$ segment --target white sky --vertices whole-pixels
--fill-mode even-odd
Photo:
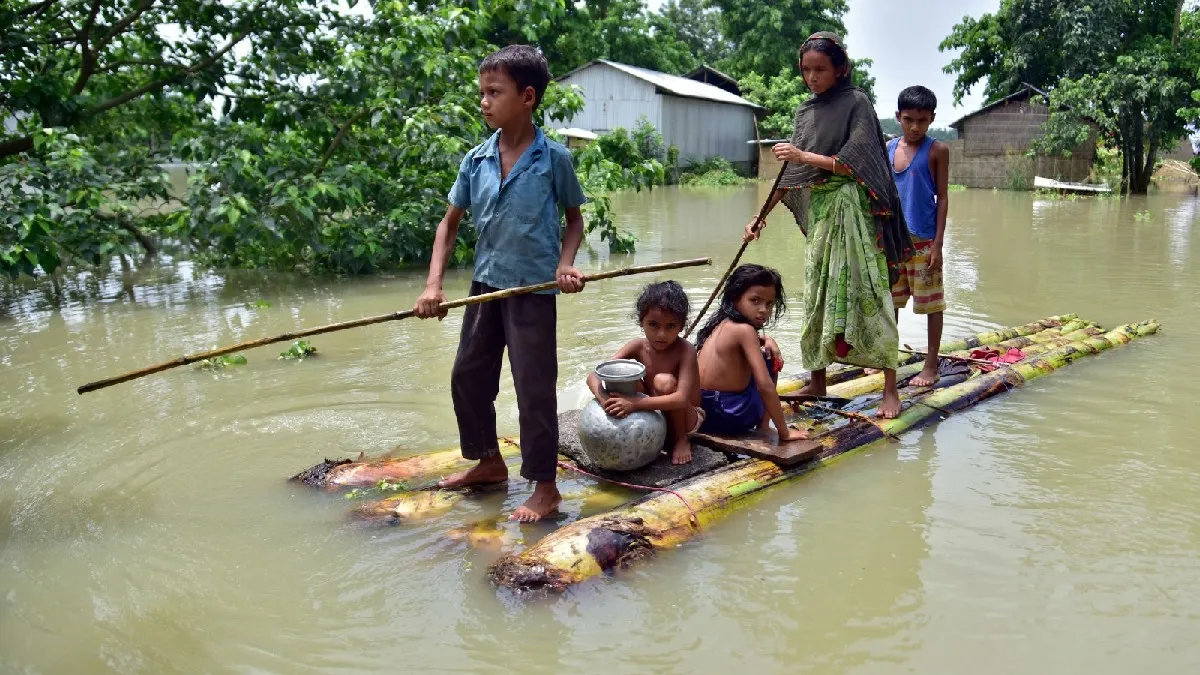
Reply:
[[[938,96],[939,112],[935,126],[945,126],[982,105],[982,85],[977,85],[958,108],[953,105],[954,76],[943,73],[941,68],[953,58],[954,54],[938,52],[938,45],[964,15],[977,16],[998,10],[1000,0],[848,0],[849,12],[845,20],[847,33],[844,37],[852,57],[874,59],[869,72],[876,78],[877,111],[882,116],[892,116],[895,111],[896,95],[905,87],[918,84],[928,87]],[[662,4],[662,0],[646,0],[650,9],[657,9]]]

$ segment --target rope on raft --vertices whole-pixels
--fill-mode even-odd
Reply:
[[[700,529],[700,524],[695,510],[681,494],[668,488],[656,487],[626,483],[589,472],[574,464],[558,460],[557,465],[561,468],[576,472],[598,480],[624,487],[634,489],[668,493],[679,499],[689,511],[689,521],[696,529]]]

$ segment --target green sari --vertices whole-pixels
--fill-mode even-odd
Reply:
[[[833,175],[827,181],[810,186],[801,344],[803,367],[810,371],[824,369],[836,361],[867,367],[893,369],[897,367],[899,339],[891,298],[888,261],[884,251],[876,244],[877,228],[866,190],[850,176]],[[835,339],[841,334],[852,349],[845,358],[838,358]]]

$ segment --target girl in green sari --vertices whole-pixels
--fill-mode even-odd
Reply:
[[[801,337],[802,361],[812,373],[811,382],[802,393],[825,395],[826,391],[825,369],[835,361],[884,370],[885,394],[877,415],[893,419],[902,410],[896,380],[899,338],[889,290],[898,277],[898,264],[912,256],[913,247],[903,215],[887,156],[885,140],[873,107],[866,94],[851,84],[849,58],[838,36],[823,31],[810,37],[800,49],[800,68],[813,95],[798,108],[791,142],[774,145],[774,155],[788,164],[778,190],[772,195],[767,212],[781,201],[791,210],[807,239]],[[756,239],[765,223],[757,218],[746,226],[746,239]]]

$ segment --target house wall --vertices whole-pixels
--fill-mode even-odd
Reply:
[[[743,171],[749,171],[754,163],[756,148],[746,142],[755,138],[754,111],[749,107],[660,94],[663,124],[659,128],[667,145],[674,144],[680,149],[680,164],[704,159],[711,156],[721,156]]]
[[[961,138],[950,142],[950,182],[976,188],[1032,189],[1034,175],[1058,180],[1076,182],[1085,180],[1088,176],[1096,153],[1096,132],[1068,156],[1038,156],[1032,159],[1026,155],[1033,140],[1041,135],[1041,126],[1049,117],[1049,109],[1040,103],[1028,101],[1012,101],[964,121],[959,131]]]
[[[597,133],[604,133],[620,127],[632,130],[636,125],[640,116],[644,115],[657,128],[662,130],[661,99],[653,85],[608,65],[600,63],[587,67],[560,80],[563,85],[578,85],[582,90],[585,106],[574,118],[560,122],[546,120],[546,124],[555,127],[577,127]]]

